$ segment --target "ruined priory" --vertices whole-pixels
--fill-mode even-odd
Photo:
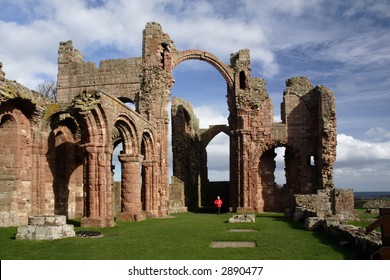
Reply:
[[[313,86],[305,76],[287,79],[281,107],[281,122],[274,122],[273,104],[268,95],[264,79],[251,76],[250,53],[246,48],[230,55],[230,65],[223,62],[213,54],[202,50],[177,50],[173,42],[158,23],[148,22],[143,32],[142,57],[109,60],[101,61],[98,68],[93,62],[85,62],[82,55],[70,41],[60,43],[58,53],[57,100],[53,101],[13,81],[6,79],[0,64],[0,226],[16,226],[26,224],[29,216],[40,215],[65,215],[70,219],[81,218],[81,225],[87,227],[113,227],[116,220],[137,221],[150,217],[167,217],[173,212],[198,210],[207,205],[211,195],[207,171],[207,145],[218,133],[225,133],[229,138],[229,156],[230,180],[218,186],[230,210],[237,212],[290,211],[299,208],[321,217],[348,216],[353,210],[353,194],[351,190],[335,189],[332,176],[334,162],[336,158],[336,127],[335,100],[332,92],[324,86]],[[228,125],[216,124],[207,128],[201,128],[190,104],[179,98],[170,97],[173,85],[172,70],[181,62],[196,59],[208,63],[217,70],[227,83]],[[277,147],[285,147],[285,167],[286,185],[278,186],[275,182],[275,151]],[[112,164],[113,150],[120,142],[124,145],[119,157],[121,165],[121,181],[119,185],[114,184]],[[173,178],[169,179],[168,140],[172,137],[172,159]],[[134,103],[135,109],[126,106],[127,102]],[[168,132],[168,125],[172,125],[172,136]],[[167,115],[171,105],[171,116]]]

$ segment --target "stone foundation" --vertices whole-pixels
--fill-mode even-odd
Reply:
[[[66,224],[66,216],[60,215],[55,215],[51,216],[33,216],[28,218],[28,225],[18,227],[18,231],[15,237],[17,240],[21,240],[25,239],[30,240],[51,240],[58,239],[75,236],[74,226]]]
[[[229,223],[254,223],[255,221],[255,214],[243,214],[239,215],[233,215],[233,217],[229,219]]]
[[[382,244],[381,237],[381,233],[375,231],[368,234],[365,233],[365,228],[340,223],[340,220],[336,219],[327,219],[315,217],[310,217],[305,220],[305,228],[308,230],[322,230],[333,238],[339,241],[341,246],[347,246],[354,247],[369,256],[376,251],[381,248]]]
[[[327,218],[333,217],[342,220],[350,220],[355,217],[353,189],[324,189],[322,190],[318,190],[316,194],[299,194],[295,195],[295,210],[293,214],[294,221],[302,221],[310,217]]]

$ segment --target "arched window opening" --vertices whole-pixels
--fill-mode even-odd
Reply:
[[[14,122],[15,120],[12,116],[7,114],[8,115],[5,115],[1,118],[0,125],[1,126]]]
[[[277,188],[281,188],[285,186],[286,184],[286,173],[285,158],[286,148],[284,147],[278,147],[274,149],[276,154],[275,161],[275,170],[274,175],[275,173],[275,185]]]
[[[134,101],[129,98],[125,97],[119,97],[121,98],[117,98],[122,102],[126,105],[126,106],[135,111],[136,111],[136,106]]]
[[[206,149],[207,153],[207,157],[208,179],[210,181],[229,181],[229,137],[224,133],[219,133],[208,145]]]
[[[246,76],[244,71],[241,71],[239,74],[239,81],[240,89],[245,89],[246,87]]]
[[[121,178],[122,172],[121,167],[121,163],[119,160],[119,155],[123,150],[123,143],[121,139],[120,141],[114,144],[114,149],[112,155],[112,159],[111,168],[113,179],[113,184],[112,188],[114,203],[114,208],[115,214],[117,214],[121,212],[122,199],[121,184]]]

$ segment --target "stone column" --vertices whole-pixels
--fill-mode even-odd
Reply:
[[[248,153],[248,149],[250,133],[247,129],[241,129],[237,131],[237,140],[239,147],[239,151],[237,154],[239,167],[238,165],[238,179],[237,206],[237,211],[247,212],[252,210],[250,203],[251,201],[251,197],[249,179],[250,168],[251,164],[249,161]]]
[[[143,174],[142,181],[144,194],[143,195],[144,198],[143,205],[144,210],[151,215],[153,215],[152,212],[153,212],[152,203],[153,202],[152,191],[151,192],[152,186],[153,162],[151,161],[145,161],[142,163],[143,169]]]
[[[86,169],[86,186],[87,190],[86,211],[85,215],[90,218],[94,218],[97,217],[98,212],[96,184],[97,176],[96,172],[97,160],[97,148],[92,145],[84,146],[87,154]]]
[[[121,182],[122,196],[122,212],[118,215],[118,219],[127,221],[132,220],[138,221],[144,219],[144,215],[142,213],[141,190],[141,165],[143,156],[141,155],[122,154],[118,156],[122,166],[122,178]]]
[[[85,188],[84,201],[85,204],[84,209],[84,216],[81,221],[81,225],[84,227],[110,227],[115,225],[113,217],[110,213],[111,209],[110,203],[107,199],[107,195],[106,165],[105,155],[101,146],[91,143],[82,145],[86,153],[84,181]]]

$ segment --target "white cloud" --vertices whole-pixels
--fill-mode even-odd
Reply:
[[[360,140],[344,134],[339,134],[337,138],[337,162],[344,162],[351,161],[349,162],[358,161],[362,161],[367,160],[371,161],[376,160],[390,160],[390,141],[386,142],[371,142]]]
[[[365,132],[364,134],[374,141],[377,142],[385,141],[390,139],[390,131],[387,130],[381,127],[374,127]]]
[[[212,169],[208,171],[208,177],[210,181],[229,181],[230,176],[229,171],[230,170],[222,170],[224,171],[214,170]]]
[[[212,53],[229,64],[229,54],[243,48],[250,48],[253,76],[265,76],[269,86],[274,79],[280,81],[289,77],[280,77],[285,73],[281,66],[291,68],[294,73],[304,73],[308,71],[321,81],[328,80],[337,96],[338,116],[348,113],[351,119],[338,118],[338,124],[352,125],[358,131],[356,124],[363,125],[359,138],[368,137],[362,141],[355,135],[339,134],[335,175],[339,182],[348,178],[382,178],[382,182],[390,179],[384,167],[389,165],[390,155],[389,117],[387,108],[389,81],[387,77],[390,55],[388,49],[390,38],[385,22],[390,16],[389,2],[385,0],[353,0],[340,2],[324,0],[309,1],[301,0],[284,1],[280,0],[260,1],[251,0],[235,1],[199,1],[167,0],[145,1],[141,0],[83,1],[74,0],[62,1],[40,0],[0,0],[2,8],[0,12],[0,59],[4,64],[7,79],[16,80],[32,89],[45,79],[56,80],[57,68],[57,52],[59,42],[71,39],[76,47],[89,59],[95,61],[112,58],[100,52],[101,57],[94,57],[96,49],[115,49],[125,57],[140,56],[142,49],[142,31],[148,21],[161,22],[164,31],[170,35],[179,49],[189,49],[198,48]],[[193,107],[200,120],[200,126],[205,129],[210,125],[227,123],[226,118],[215,105],[226,104],[226,99],[221,103]],[[301,57],[290,57],[284,65],[277,53],[299,49]],[[211,148],[221,153],[225,148],[217,143]],[[376,127],[379,119],[383,127]],[[298,65],[303,58],[305,65]],[[362,104],[366,106],[364,115]],[[378,104],[383,106],[380,112]]]
[[[227,124],[227,117],[225,116],[217,110],[214,106],[205,105],[203,106],[198,106],[193,108],[195,115],[198,116],[200,123],[200,128],[207,128],[211,125]]]
[[[384,142],[374,142],[367,140],[362,140],[343,134],[338,135],[337,148],[337,158],[334,169],[334,180],[337,187],[351,187],[355,189],[355,191],[363,190],[384,191],[388,190],[388,183],[390,180],[390,141]],[[381,131],[381,129],[374,129],[370,132],[376,132]]]

